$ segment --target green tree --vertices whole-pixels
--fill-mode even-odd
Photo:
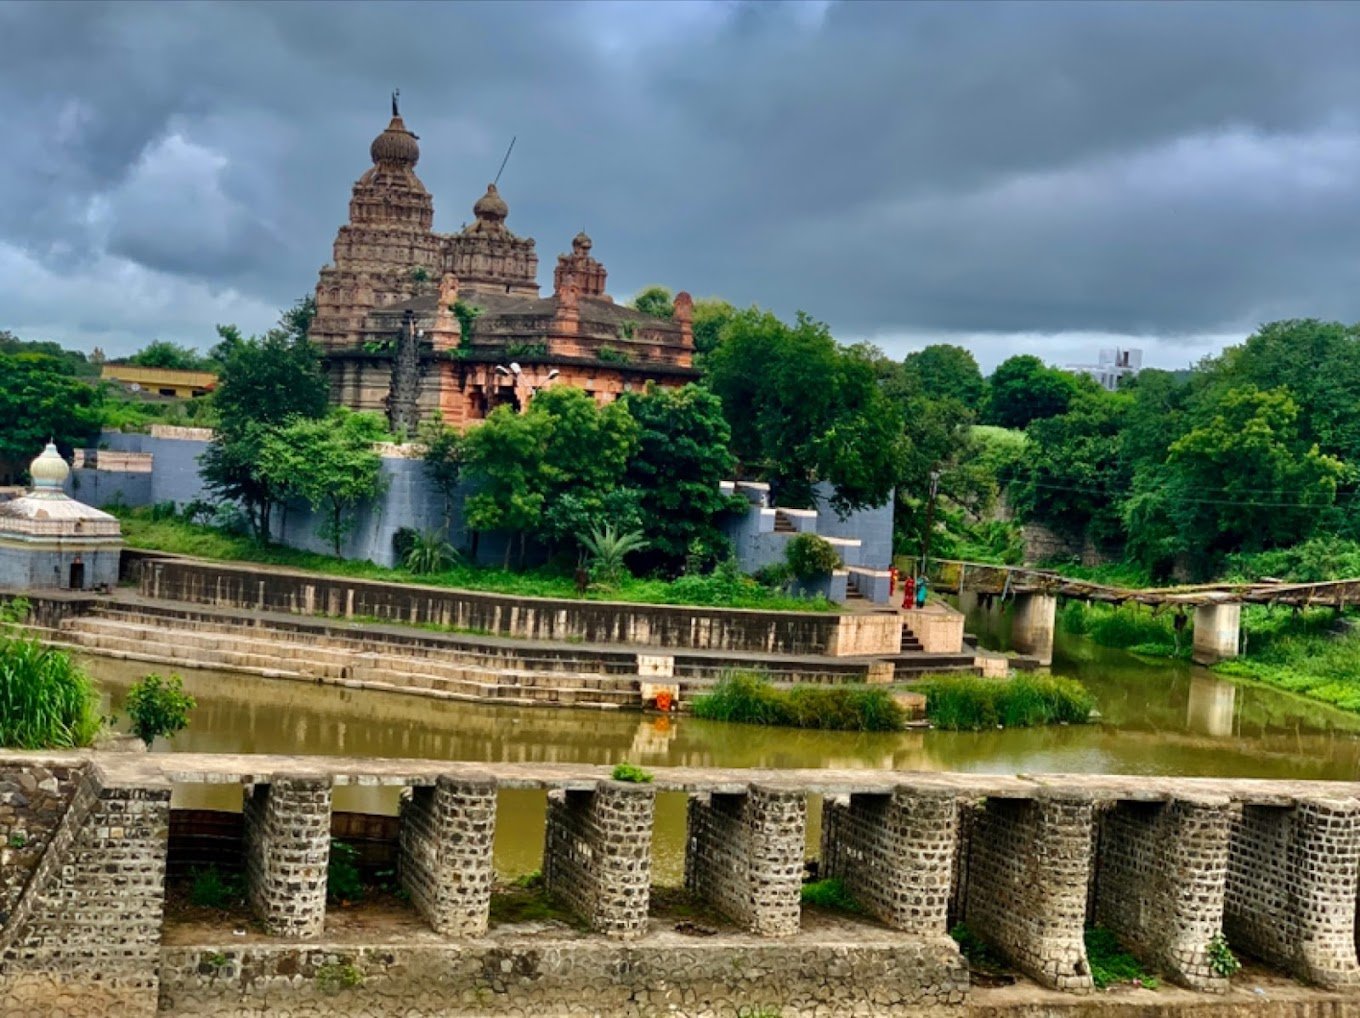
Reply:
[[[553,424],[546,414],[518,414],[512,407],[503,405],[493,410],[483,422],[469,429],[463,439],[463,467],[465,475],[476,489],[465,501],[464,516],[467,527],[474,533],[474,557],[476,537],[487,532],[502,531],[511,536],[536,531],[542,520],[545,484],[543,477],[548,439]],[[504,566],[510,565],[511,541],[506,541]]]
[[[263,446],[272,430],[296,417],[318,418],[327,411],[329,390],[318,351],[305,336],[309,300],[302,301],[283,314],[279,325],[261,337],[243,338],[235,326],[218,326],[220,341],[212,355],[223,359],[219,383],[212,399],[219,420],[214,439],[199,460],[204,484],[219,497],[241,503],[258,540],[269,541],[273,508],[283,493],[259,467]]]
[[[127,695],[124,706],[132,723],[133,732],[149,748],[157,737],[170,737],[187,727],[190,713],[196,706],[196,699],[184,691],[181,677],[172,674],[169,678],[149,673],[133,684]]]
[[[791,327],[768,312],[754,308],[737,313],[725,327],[723,341],[706,359],[707,384],[719,396],[732,431],[732,449],[742,464],[762,470],[776,487],[778,499],[785,505],[809,505],[814,483],[825,480],[836,487],[833,506],[841,512],[881,505],[888,499],[899,480],[906,449],[903,415],[881,385],[874,363],[862,355],[839,348],[825,326],[801,313]]]
[[[207,370],[211,366],[205,358],[199,356],[195,349],[179,345],[168,341],[158,340],[150,343],[127,359],[128,364],[151,368],[192,371]]]
[[[695,352],[702,357],[715,349],[721,340],[722,329],[736,313],[736,308],[727,301],[714,298],[696,299],[693,308],[692,329]]]
[[[735,503],[721,492],[720,483],[733,477],[735,462],[729,449],[731,434],[719,399],[705,388],[691,384],[677,390],[650,386],[643,392],[626,393],[620,400],[639,427],[637,449],[628,464],[623,484],[639,493],[642,528],[648,544],[648,558],[674,573],[682,566],[692,549],[702,549],[701,558],[723,558],[728,544],[718,525],[718,516]]]
[[[915,377],[923,394],[932,399],[954,399],[970,410],[976,411],[981,408],[985,391],[985,382],[976,361],[971,353],[962,347],[948,344],[934,344],[907,355],[903,365],[908,374]]]
[[[441,414],[437,411],[420,423],[417,430],[417,440],[423,451],[423,458],[428,475],[443,499],[445,530],[452,526],[454,501],[457,489],[462,476],[463,460],[462,434],[444,422]]]
[[[1001,362],[989,380],[985,419],[987,423],[1012,428],[1025,428],[1033,420],[1056,416],[1065,412],[1082,384],[1076,376],[1044,365],[1040,359],[1031,355],[1018,355]]]
[[[1298,405],[1285,389],[1261,390],[1251,385],[1229,391],[1202,412],[1196,425],[1171,445],[1164,465],[1139,472],[1123,512],[1131,546],[1153,568],[1164,568],[1171,559],[1183,558],[1200,574],[1207,573],[1226,552],[1254,551],[1296,543],[1310,537],[1335,501],[1338,485],[1349,478],[1353,471],[1338,459],[1324,454],[1303,436]]]
[[[98,434],[105,400],[103,391],[77,377],[69,360],[38,353],[0,354],[0,474],[6,463],[17,476],[51,439],[67,456],[74,448],[82,447]]]
[[[674,314],[674,298],[671,290],[663,286],[653,285],[645,288],[638,292],[628,304],[639,312],[661,319],[671,319]]]
[[[325,418],[299,417],[282,426],[268,430],[259,453],[259,469],[273,489],[304,500],[323,518],[317,534],[331,543],[334,554],[339,558],[343,540],[353,527],[353,511],[360,503],[382,492],[381,459],[373,448],[374,443],[389,437],[381,417],[338,408]]]

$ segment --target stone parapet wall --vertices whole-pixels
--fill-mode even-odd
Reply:
[[[625,944],[598,939],[485,940],[442,945],[356,947],[320,944],[313,947],[274,945],[165,949],[161,975],[162,1011],[173,1018],[404,1018],[421,1015],[478,1018],[491,1014],[633,1018],[667,1015],[711,1018],[777,1014],[785,1018],[892,1014],[914,1018],[962,1013],[968,985],[967,971],[951,941],[880,936],[859,940],[755,944],[726,937]],[[336,987],[333,972],[351,970],[360,980],[354,987]]]
[[[858,795],[823,799],[820,876],[842,879],[849,893],[866,911],[894,929],[925,935],[943,935],[948,927],[947,918],[958,825],[959,805],[952,794],[902,789],[886,795]]]
[[[330,858],[331,784],[325,776],[306,775],[293,777],[275,777],[270,784],[257,784],[245,790],[243,806],[246,860],[247,896],[252,909],[270,933],[280,936],[305,938],[319,936],[323,930],[326,911],[327,870]]]
[[[1360,879],[1360,803],[1352,798],[1307,798],[1289,807],[1246,806],[1232,829],[1223,926],[1229,941],[1309,982],[1325,986],[1348,987],[1360,985],[1360,968],[1357,964],[1356,923],[1357,884]]]
[[[718,793],[693,796],[688,800],[685,865],[685,886],[690,893],[758,935],[776,937],[796,935],[800,927],[802,879],[806,822],[806,796],[795,792],[753,785],[740,794]]]
[[[52,1015],[130,1018],[153,1015],[157,1009],[159,953],[163,906],[170,786],[164,781],[148,781],[140,787],[121,787],[108,781],[98,768],[90,767],[18,904],[0,934],[0,1015]]]
[[[547,891],[588,923],[591,929],[619,939],[632,939],[645,932],[650,896],[651,832],[656,793],[650,786],[605,781],[592,790],[560,789],[549,793],[545,837],[543,876]]]
[[[476,936],[486,932],[491,892],[495,876],[492,856],[496,811],[496,783],[488,776],[479,780],[442,777],[435,786],[416,787],[401,805],[400,879],[412,902],[438,934],[456,936]]]
[[[534,639],[745,652],[847,656],[897,653],[901,642],[901,619],[894,613],[852,614],[781,612],[533,598],[368,581],[175,558],[151,559],[140,557],[139,593],[148,598],[245,609],[350,618],[359,616],[394,622],[424,624]]]
[[[1094,912],[1096,923],[1110,928],[1124,943],[1176,981],[1191,988],[1221,993],[1227,989],[1227,980],[1213,971],[1207,948],[1222,929],[1232,815],[1228,798],[1203,796],[1165,803],[1119,802],[1101,816]]]
[[[0,765],[0,925],[4,925],[16,906],[25,886],[43,858],[67,811],[81,779],[79,768],[68,765],[11,765]]]
[[[1032,799],[991,799],[975,815],[971,830],[965,917],[968,927],[1015,965],[1043,985],[1075,992],[1086,992],[1093,988],[1084,942],[1087,891],[1092,852],[1093,804],[1088,800],[1049,793]]]

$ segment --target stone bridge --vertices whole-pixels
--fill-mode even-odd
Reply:
[[[657,769],[650,784],[619,783],[600,767],[256,756],[97,754],[0,754],[0,1015],[208,1015],[609,1014],[917,1014],[976,1009],[978,993],[947,930],[960,920],[1029,980],[1073,999],[1094,988],[1082,932],[1094,923],[1109,928],[1150,967],[1183,988],[1196,1015],[1237,993],[1211,964],[1210,945],[1221,932],[1236,950],[1321,991],[1317,1006],[1278,1014],[1360,1015],[1357,915],[1360,882],[1360,784],[1099,776],[1007,776],[869,771]],[[242,788],[243,857],[233,861],[243,870],[254,924],[163,937],[172,786],[228,784]],[[327,914],[326,876],[332,841],[332,791],[355,785],[403,790],[394,837],[400,881],[420,928],[395,939],[376,929],[356,932]],[[543,869],[547,891],[581,926],[500,928],[492,922],[493,850],[499,792],[536,788],[547,792]],[[658,918],[650,873],[657,794],[686,795],[685,886],[693,902],[725,920],[727,931],[699,939]],[[839,877],[866,914],[829,920],[801,906],[810,805],[821,809],[820,875]]]

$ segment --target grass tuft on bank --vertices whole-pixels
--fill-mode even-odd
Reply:
[[[348,560],[272,544],[266,545],[248,537],[172,518],[153,518],[150,509],[114,509],[121,521],[126,546],[227,562],[248,562],[345,577],[396,583],[410,583],[526,597],[580,599],[573,574],[546,567],[518,572],[457,562],[438,572],[417,575],[404,569],[382,567],[366,560]],[[797,597],[775,591],[744,575],[719,569],[708,575],[685,575],[673,580],[627,577],[614,586],[588,590],[585,599],[640,603],[781,611],[830,612],[837,608],[823,597]]]
[[[852,731],[897,731],[905,725],[906,713],[886,688],[858,685],[800,685],[785,689],[776,687],[762,677],[753,673],[737,672],[722,679],[711,692],[695,697],[692,703],[693,713],[700,719],[812,729]]]
[[[95,684],[66,651],[44,646],[39,640],[24,635],[17,626],[27,618],[29,608],[26,600],[18,599],[0,605],[0,747],[32,750],[77,748],[90,745],[102,726]]]
[[[1022,674],[1007,680],[988,679],[970,675],[945,676],[924,684],[927,719],[938,729],[954,731],[975,731],[998,727],[1029,727],[1060,723],[1086,723],[1095,704],[1094,697],[1077,681],[1059,676]]]

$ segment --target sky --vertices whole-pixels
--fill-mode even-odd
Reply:
[[[652,283],[825,320],[842,341],[872,340],[896,358],[934,341],[964,344],[987,370],[1012,353],[1035,353],[1054,363],[1093,362],[1100,346],[1140,346],[1151,365],[1180,368],[1280,317],[1360,318],[1360,4],[711,2],[370,3],[0,3],[0,329],[118,356],[159,338],[207,349],[221,321],[258,333],[313,286],[398,86],[404,120],[422,139],[418,172],[434,197],[436,230],[457,231],[517,137],[501,186],[514,232],[537,238],[542,284],[578,229],[589,231],[617,299]]]

